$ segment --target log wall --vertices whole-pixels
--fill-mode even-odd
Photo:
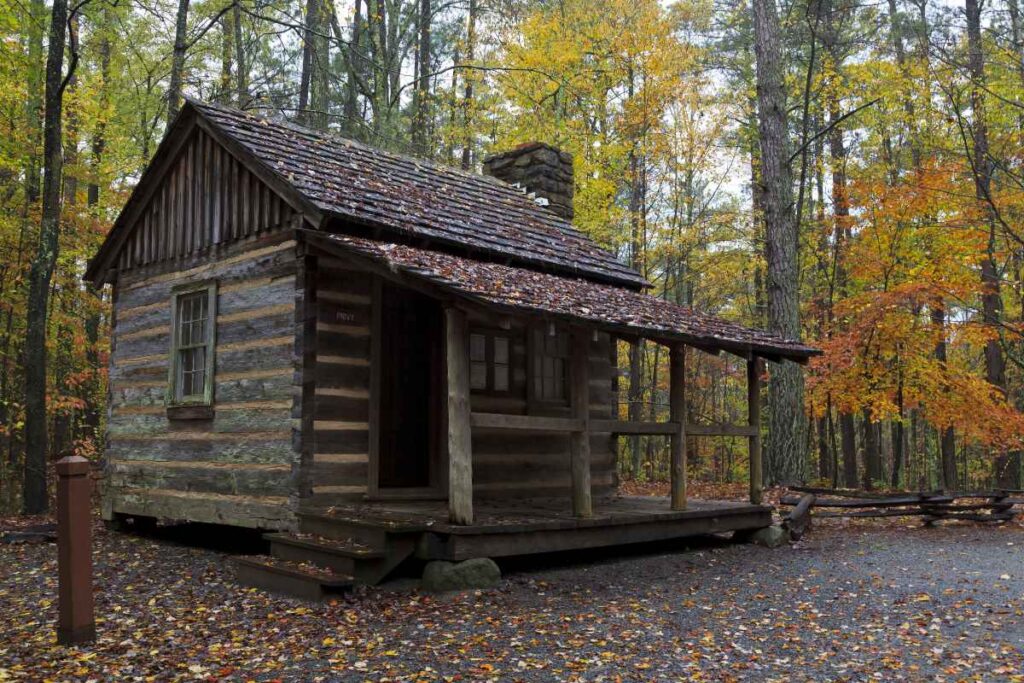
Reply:
[[[315,278],[316,336],[314,430],[312,465],[309,478],[309,503],[317,507],[360,500],[367,494],[370,438],[371,344],[373,284],[370,274],[345,268],[327,258],[320,258]]]
[[[177,269],[155,275],[143,269],[121,274],[115,287],[110,379],[105,516],[123,513],[265,528],[288,528],[294,525],[294,483],[298,470],[299,421],[293,418],[294,404],[301,396],[295,351],[296,300],[303,292],[296,279],[296,244],[285,232],[242,239],[219,251],[216,259],[196,257],[182,261]],[[214,357],[214,418],[207,420],[172,420],[167,417],[165,402],[168,385],[172,287],[176,285],[210,279],[217,282],[216,341]]]
[[[475,427],[472,436],[474,496],[480,499],[535,497],[571,497],[570,438],[568,434],[536,433]],[[515,414],[542,414],[547,416],[570,417],[570,407],[531,409],[526,397],[526,378],[527,330],[514,326],[509,332],[513,337],[513,398],[488,396],[475,393],[471,395],[472,412]],[[613,390],[614,367],[611,361],[611,340],[608,334],[600,333],[595,341],[592,336],[589,344],[590,406],[590,419],[612,419],[615,415],[615,394]],[[613,494],[617,486],[615,442],[610,434],[592,433],[590,441],[591,451],[591,481],[594,498]],[[471,328],[484,322],[471,320]]]

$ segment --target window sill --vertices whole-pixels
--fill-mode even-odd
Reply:
[[[214,410],[212,405],[176,405],[166,407],[166,417],[171,420],[209,420],[214,418]]]

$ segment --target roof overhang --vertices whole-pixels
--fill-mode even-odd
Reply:
[[[448,253],[351,236],[305,230],[301,233],[311,245],[334,256],[352,260],[393,279],[425,290],[437,297],[492,314],[527,315],[581,324],[627,338],[645,338],[666,345],[684,344],[712,353],[723,351],[751,360],[758,357],[774,361],[788,360],[802,364],[821,351],[797,341],[787,340],[769,333],[722,320],[635,290],[535,271],[520,267],[476,260]]]

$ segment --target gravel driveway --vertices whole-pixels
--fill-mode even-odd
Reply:
[[[63,649],[53,643],[56,549],[51,545],[0,545],[0,680],[437,681],[652,681],[947,680],[1024,681],[1024,528],[959,526],[934,529],[855,526],[816,528],[797,546],[775,550],[711,541],[685,548],[651,549],[617,558],[587,555],[505,565],[506,581],[500,590],[435,597],[418,594],[406,580],[324,604],[307,604],[237,587],[223,553],[164,540],[99,532],[96,557],[100,640],[94,647]]]

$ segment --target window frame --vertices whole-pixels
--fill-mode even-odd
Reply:
[[[514,395],[514,368],[513,359],[514,353],[515,335],[514,331],[497,328],[471,327],[467,339],[470,368],[470,390],[472,394],[505,397]],[[474,335],[484,336],[485,340],[485,354],[483,362],[486,368],[486,388],[473,388],[472,383],[472,364],[480,362],[472,359],[472,339]],[[496,337],[503,337],[508,343],[507,355],[508,383],[506,389],[502,390],[495,389],[495,370],[496,366],[494,349]]]
[[[168,385],[166,399],[166,404],[169,409],[179,407],[212,406],[214,394],[213,387],[215,356],[217,306],[217,285],[214,280],[175,286],[171,294],[171,314]],[[180,388],[180,363],[182,347],[180,343],[180,302],[182,298],[205,292],[207,298],[206,339],[202,347],[206,349],[203,393],[179,397]],[[198,344],[186,348],[201,348]]]
[[[568,329],[560,326],[555,326],[555,336],[565,336],[566,352],[564,356],[549,356],[562,361],[562,398],[542,398],[538,392],[542,391],[542,387],[538,385],[536,376],[538,364],[542,362],[542,357],[548,357],[543,346],[538,348],[538,333],[545,338],[549,336],[550,324],[546,323],[542,325],[532,325],[528,331],[528,400],[530,405],[540,408],[564,408],[569,406],[571,401],[569,377],[572,349]]]

